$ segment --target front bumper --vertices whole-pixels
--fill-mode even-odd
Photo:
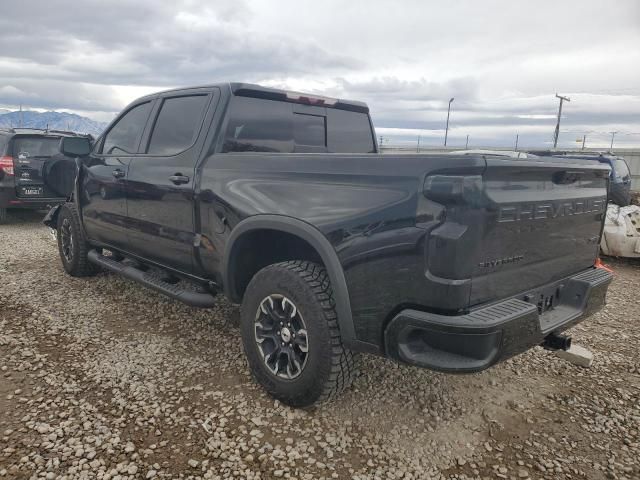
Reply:
[[[387,354],[392,358],[407,363],[435,370],[460,373],[480,371],[542,343],[547,334],[562,332],[604,307],[607,290],[613,275],[602,268],[592,268],[576,275],[488,306],[480,307],[464,315],[450,316],[409,309],[403,310],[392,319],[385,330],[385,345]]]

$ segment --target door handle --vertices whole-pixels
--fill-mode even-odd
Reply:
[[[190,179],[188,176],[186,176],[182,175],[178,173],[169,177],[169,180],[176,185],[179,185],[188,183]]]
[[[112,171],[112,173],[113,177],[118,178],[122,178],[125,176],[125,172],[123,170],[119,169],[116,169]]]

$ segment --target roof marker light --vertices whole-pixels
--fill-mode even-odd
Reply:
[[[312,96],[295,92],[286,92],[286,97],[288,100],[311,105],[315,105],[319,106],[326,105],[333,106],[337,104],[337,99],[333,98],[317,96]]]

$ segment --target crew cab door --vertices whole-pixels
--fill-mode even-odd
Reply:
[[[79,202],[82,209],[84,227],[88,237],[92,240],[122,249],[127,251],[127,211],[125,185],[126,177],[130,162],[137,152],[147,122],[155,100],[148,100],[136,104],[127,109],[110,127],[97,143],[94,150],[84,164]]]
[[[144,258],[184,272],[191,272],[195,238],[194,203],[195,168],[203,145],[205,134],[201,132],[206,117],[215,107],[220,94],[217,89],[182,90],[178,95],[169,93],[159,97],[152,116],[153,122],[141,145],[141,155],[136,156],[129,165],[127,181],[128,229],[128,251]]]

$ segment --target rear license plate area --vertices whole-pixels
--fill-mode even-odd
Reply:
[[[530,292],[524,295],[521,299],[531,304],[535,305],[538,311],[539,315],[552,311],[559,303],[563,285],[555,285],[546,288]]]
[[[19,192],[20,196],[27,197],[38,197],[43,195],[43,187],[42,187],[21,186],[23,187],[20,187]]]

